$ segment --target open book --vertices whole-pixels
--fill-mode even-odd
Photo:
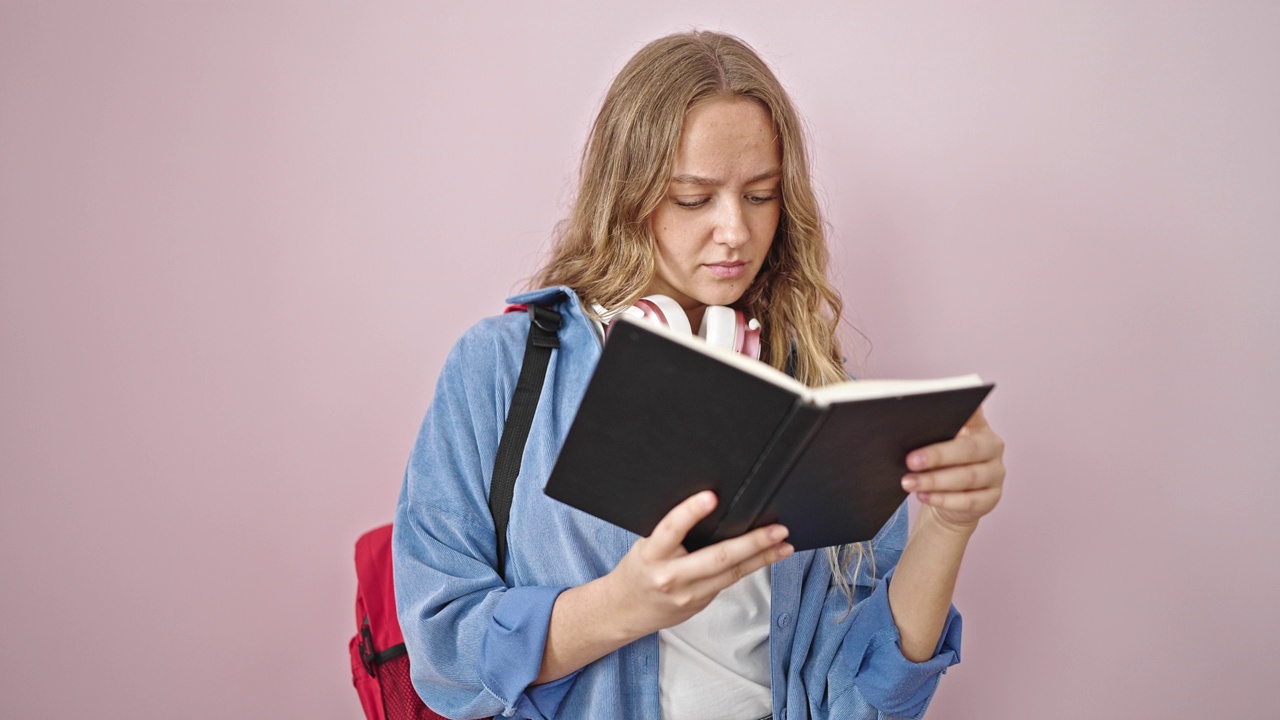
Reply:
[[[711,489],[720,498],[716,510],[689,533],[684,544],[691,550],[779,521],[790,529],[788,541],[798,550],[870,540],[907,497],[900,484],[908,451],[954,437],[993,387],[975,375],[922,381],[853,381],[812,389],[761,362],[708,345],[704,340],[624,317],[615,319],[606,345],[546,487],[547,495],[645,537],[669,510],[696,492]]]

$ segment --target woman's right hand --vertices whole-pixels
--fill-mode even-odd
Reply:
[[[712,491],[704,491],[688,498],[670,511],[659,523],[649,537],[636,541],[614,570],[602,579],[611,586],[620,622],[624,625],[627,635],[639,637],[679,624],[704,608],[723,590],[754,571],[789,556],[794,550],[785,540],[789,531],[780,524],[769,525],[689,553],[682,544],[688,532],[715,508],[718,499]]]
[[[569,588],[558,596],[552,611],[542,664],[535,684],[554,681],[629,643],[657,631],[681,623],[706,607],[722,589],[760,568],[789,556],[794,550],[786,541],[787,529],[777,524],[759,528],[740,536],[688,553],[682,544],[687,533],[716,507],[716,496],[708,490],[692,496],[671,510],[648,537],[637,540],[612,572],[580,586]]]

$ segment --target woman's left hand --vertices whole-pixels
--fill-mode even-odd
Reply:
[[[1005,472],[1003,461],[1004,441],[990,428],[980,407],[959,432],[956,438],[912,451],[906,459],[910,472],[902,479],[902,487],[909,492],[914,492],[924,512],[931,512],[936,519],[956,530],[972,532],[982,517],[993,510],[1001,498]]]

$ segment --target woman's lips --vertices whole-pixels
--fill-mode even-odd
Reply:
[[[712,273],[721,278],[735,278],[741,276],[745,271],[747,263],[739,261],[740,262],[732,262],[708,264],[704,266]]]

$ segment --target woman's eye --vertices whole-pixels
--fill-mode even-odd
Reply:
[[[761,204],[769,202],[777,198],[776,194],[754,194],[746,196],[748,201],[754,204]]]
[[[676,197],[672,199],[675,204],[681,207],[688,208],[696,208],[708,203],[708,198],[684,199]]]

